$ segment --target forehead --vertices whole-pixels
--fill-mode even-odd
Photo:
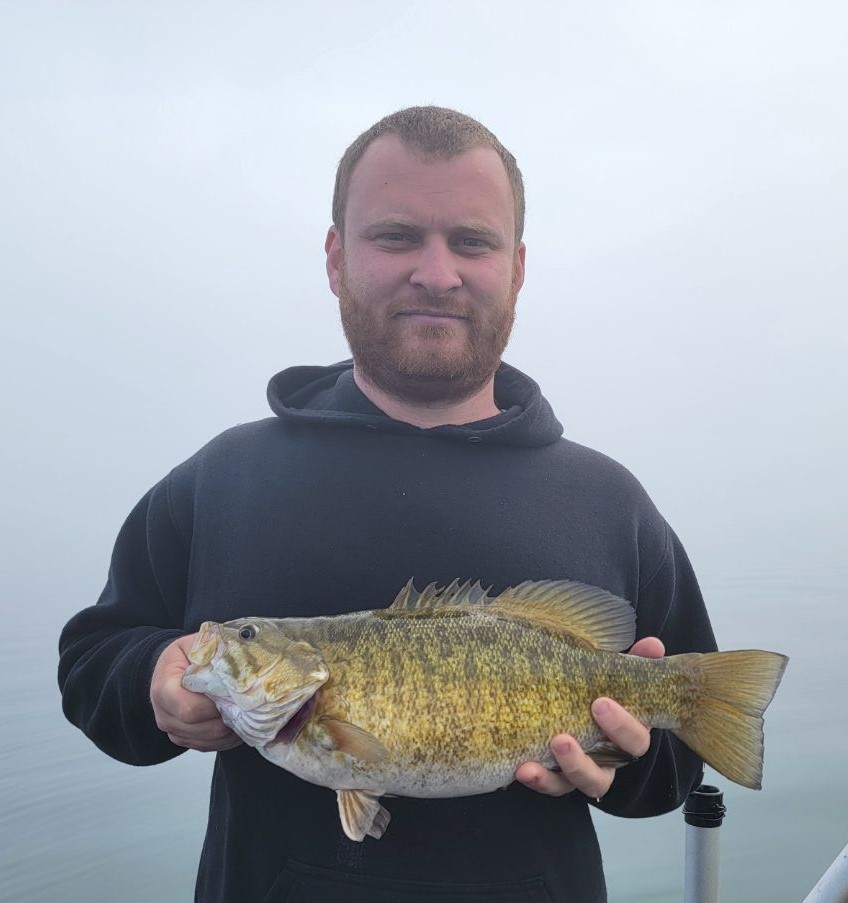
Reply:
[[[349,185],[345,217],[345,228],[359,228],[371,222],[389,218],[410,219],[423,224],[454,225],[467,221],[485,222],[505,233],[505,237],[514,237],[514,201],[511,186],[502,161],[491,147],[475,147],[449,158],[425,156],[407,147],[395,136],[385,136],[375,140],[366,150],[354,169]]]

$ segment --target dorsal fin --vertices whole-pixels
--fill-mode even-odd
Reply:
[[[488,611],[513,620],[521,620],[533,625],[568,634],[597,648],[609,651],[619,651],[629,648],[635,640],[636,616],[631,603],[600,588],[575,581],[561,580],[557,581],[527,581],[513,588],[508,588],[488,605]]]
[[[393,611],[414,610],[447,606],[455,607],[461,605],[484,604],[492,600],[479,582],[466,581],[462,584],[457,578],[445,587],[438,587],[435,581],[419,592],[415,589],[412,577],[398,594],[388,609]]]
[[[393,613],[425,609],[448,608],[468,611],[471,606],[484,605],[487,614],[570,635],[591,646],[608,651],[620,651],[630,647],[635,639],[635,611],[629,602],[602,589],[575,581],[526,581],[492,598],[479,582],[455,580],[441,589],[433,582],[419,593],[410,579],[389,608]]]

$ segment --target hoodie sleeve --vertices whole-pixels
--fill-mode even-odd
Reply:
[[[120,761],[138,765],[159,763],[184,752],[157,728],[149,695],[152,673],[160,653],[169,643],[186,632],[183,625],[188,565],[187,543],[179,536],[169,510],[167,479],[153,488],[135,507],[120,530],[112,556],[107,582],[97,604],[81,611],[68,622],[60,636],[59,682],[65,716],[102,750]]]
[[[711,652],[717,649],[712,629],[695,575],[684,549],[671,529],[665,524],[666,542],[664,555],[659,566],[640,589],[637,608],[638,637],[657,636],[664,642],[667,655],[689,652]],[[648,817],[672,811],[683,804],[690,791],[703,780],[703,762],[669,731],[654,729],[648,752],[636,762],[618,770],[610,790],[599,803],[591,802],[606,813],[627,817]]]

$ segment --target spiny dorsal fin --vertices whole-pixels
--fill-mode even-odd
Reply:
[[[462,584],[457,578],[445,587],[438,587],[434,581],[419,593],[415,588],[412,577],[398,594],[388,609],[396,612],[448,606],[454,607],[462,605],[484,604],[492,600],[479,582],[466,581]]]
[[[566,633],[591,646],[610,651],[620,651],[630,647],[635,639],[635,612],[630,603],[602,589],[575,581],[526,581],[492,598],[478,582],[455,580],[443,588],[432,583],[419,593],[410,580],[400,592],[388,610],[395,614],[405,611],[441,608],[468,611],[470,606],[484,605],[487,613],[497,617],[518,621],[560,633]]]
[[[527,581],[513,588],[508,588],[490,603],[487,610],[491,613],[514,620],[519,620],[560,633],[566,633],[599,649],[610,651],[619,651],[629,648],[635,640],[636,613],[629,602],[602,589],[575,581],[561,580],[557,581]]]

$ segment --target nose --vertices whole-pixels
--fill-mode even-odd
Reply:
[[[424,290],[433,297],[442,297],[463,284],[458,268],[459,259],[444,240],[431,240],[423,244],[416,255],[413,270],[410,276],[410,283]]]

